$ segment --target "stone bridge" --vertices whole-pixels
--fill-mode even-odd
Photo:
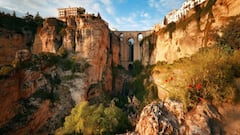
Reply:
[[[141,56],[143,50],[140,44],[145,44],[140,42],[146,37],[148,36],[153,32],[150,30],[148,31],[113,31],[114,35],[118,36],[120,40],[120,64],[126,69],[128,69],[132,67],[133,62],[137,60],[141,60],[142,58],[142,54]]]

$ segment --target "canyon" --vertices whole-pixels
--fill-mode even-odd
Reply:
[[[0,65],[1,69],[0,88],[0,109],[1,113],[0,120],[0,132],[4,134],[54,134],[56,130],[63,126],[64,118],[70,114],[72,108],[83,101],[88,101],[93,104],[97,102],[107,100],[107,95],[114,97],[122,94],[128,101],[128,107],[124,106],[127,113],[132,107],[135,113],[129,113],[128,117],[136,128],[133,132],[124,133],[127,134],[232,134],[236,133],[240,130],[240,126],[230,126],[222,123],[222,119],[239,125],[240,120],[237,116],[236,119],[232,118],[240,114],[238,109],[232,117],[227,115],[234,112],[232,103],[227,105],[218,107],[204,100],[198,104],[190,112],[185,112],[183,104],[169,99],[170,92],[165,89],[168,89],[166,82],[167,69],[159,70],[155,70],[141,82],[141,86],[148,84],[153,90],[156,85],[157,95],[157,100],[142,107],[142,111],[138,113],[140,99],[134,93],[134,86],[129,86],[129,82],[134,82],[136,79],[133,72],[136,68],[136,61],[146,67],[160,63],[166,63],[170,65],[177,61],[187,57],[190,58],[200,50],[215,45],[217,42],[216,38],[222,35],[221,28],[225,26],[231,21],[240,19],[239,0],[209,0],[199,6],[200,11],[196,8],[190,10],[185,19],[181,19],[177,22],[171,23],[157,30],[141,31],[111,31],[108,26],[108,23],[102,19],[100,15],[85,14],[75,17],[67,17],[65,21],[60,20],[56,18],[48,18],[44,19],[42,25],[36,26],[34,30],[19,26],[18,30],[5,27],[5,25],[0,25]],[[176,70],[171,75],[178,74],[180,79],[183,74],[183,70]],[[235,77],[235,86],[239,89],[239,78]],[[139,75],[144,75],[148,72],[144,72]],[[195,17],[200,13],[200,18]],[[28,26],[28,21],[23,23]],[[172,78],[167,81],[174,81]],[[134,39],[132,43],[130,39]],[[154,82],[154,86],[150,85]]]

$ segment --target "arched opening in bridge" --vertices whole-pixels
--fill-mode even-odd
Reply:
[[[133,64],[129,64],[128,67],[128,71],[132,71],[133,69]]]
[[[119,36],[120,41],[123,41],[124,34],[122,32]]]
[[[137,37],[139,42],[143,39],[143,34],[141,33],[139,33]]]
[[[128,46],[129,50],[128,48],[129,52],[129,54],[128,57],[129,55],[128,59],[130,62],[134,61],[134,39],[132,38],[131,37],[128,41]]]

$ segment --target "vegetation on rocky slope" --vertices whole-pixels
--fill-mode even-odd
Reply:
[[[156,77],[162,83],[158,85],[161,90],[167,92],[171,98],[182,101],[187,109],[190,109],[194,107],[200,102],[206,100],[215,104],[220,104],[224,102],[235,102],[240,93],[239,88],[237,88],[235,83],[235,79],[240,77],[240,61],[239,63],[240,55],[239,45],[240,43],[240,30],[239,15],[229,18],[229,23],[221,29],[221,34],[216,37],[216,45],[212,47],[204,48],[200,49],[198,53],[195,54],[188,58],[183,58],[174,62],[173,64],[169,64],[162,62],[157,63],[153,69],[153,73]]]
[[[240,51],[238,46],[239,42],[239,23],[235,17],[227,26],[222,29],[222,36],[217,37],[217,44],[212,47],[199,49],[199,52],[187,58],[183,58],[174,62],[173,64],[168,64],[163,61],[151,66],[142,66],[140,61],[134,61],[133,68],[130,72],[131,77],[129,77],[125,85],[124,92],[125,95],[115,96],[117,97],[111,97],[107,94],[101,98],[100,102],[95,101],[94,104],[89,104],[84,102],[77,106],[72,110],[72,114],[65,119],[64,127],[58,130],[58,133],[88,133],[92,134],[115,133],[120,133],[128,128],[126,127],[122,127],[122,121],[118,119],[120,114],[128,122],[126,115],[122,115],[126,111],[131,118],[131,114],[139,115],[143,107],[155,100],[158,100],[158,91],[166,91],[169,95],[167,96],[171,99],[179,101],[183,103],[186,111],[189,111],[196,107],[199,103],[207,101],[217,105],[228,102],[229,103],[233,103],[238,102],[238,96],[240,95],[240,91],[235,83],[235,79],[240,77]],[[113,109],[113,113],[117,111],[119,115],[112,114],[111,120],[105,113],[105,109]],[[88,117],[85,117],[89,110],[93,109],[97,111],[92,111]],[[87,127],[83,124],[84,120],[90,122]],[[115,70],[123,70],[119,68],[115,68],[114,76],[118,73]],[[97,124],[96,119],[105,119]],[[105,122],[113,124],[108,124],[104,125]],[[228,40],[232,36],[236,37]],[[114,103],[113,107],[110,103]],[[136,120],[136,117],[132,119]],[[136,126],[133,123],[132,126]]]
[[[30,58],[26,60],[22,61],[16,58],[12,63],[12,65],[7,65],[0,67],[0,80],[2,81],[10,79],[17,76],[18,74],[21,75],[20,80],[21,80],[20,87],[16,84],[16,86],[11,86],[20,91],[23,96],[23,90],[25,93],[29,92],[30,87],[32,93],[26,97],[22,98],[17,101],[21,106],[16,113],[14,117],[10,119],[3,125],[0,128],[1,133],[5,133],[12,132],[15,128],[19,130],[19,123],[23,126],[27,126],[31,119],[29,119],[34,112],[36,112],[40,105],[45,101],[51,101],[51,111],[55,111],[59,104],[62,106],[67,107],[72,104],[69,89],[65,90],[64,86],[61,86],[61,82],[66,78],[60,78],[60,72],[70,71],[70,75],[72,76],[76,73],[84,72],[88,65],[82,65],[78,63],[73,59],[69,58],[61,53],[57,54],[47,53],[43,53],[34,55]],[[59,121],[67,114],[62,113],[61,116],[55,116],[62,118],[58,120],[54,120],[55,124],[61,125]],[[66,102],[66,98],[68,101],[67,106],[64,106],[62,102]],[[24,79],[28,78],[32,78],[33,79],[28,82]],[[9,89],[3,87],[2,91],[6,91]],[[52,124],[53,123],[45,124],[48,126]],[[31,85],[33,81],[35,85]],[[25,74],[30,76],[24,76]],[[16,122],[18,124],[12,124]],[[67,109],[65,113],[68,111]]]
[[[22,18],[16,17],[13,13],[13,15],[2,13],[0,13],[0,27],[2,27],[9,30],[15,31],[19,33],[22,33],[23,30],[28,30],[35,34],[37,27],[38,26],[42,25],[43,19],[39,14],[38,12],[35,17],[32,15],[28,13]]]
[[[129,117],[135,123],[143,107],[155,100],[158,100],[158,91],[167,91],[169,98],[180,101],[185,105],[186,112],[193,109],[198,103],[206,101],[211,102],[215,105],[221,104],[225,102],[231,103],[238,102],[238,98],[240,91],[235,83],[235,79],[240,77],[240,45],[240,28],[238,16],[232,18],[228,25],[222,29],[222,35],[217,37],[217,43],[214,47],[200,49],[199,52],[188,58],[183,58],[171,64],[160,62],[155,65],[144,67],[140,61],[135,61],[132,69],[129,74],[130,77],[124,80],[124,87],[121,92],[117,93],[113,90],[113,95],[106,91],[100,90],[100,94],[92,98],[87,102],[82,102],[73,108],[71,114],[65,118],[64,127],[57,130],[56,134],[106,134],[123,133],[127,130],[131,130],[131,126],[136,126],[129,123]],[[7,65],[0,67],[0,79],[5,79],[12,75],[17,70],[43,71],[47,68],[52,67],[56,67],[63,71],[71,71],[70,75],[60,79],[58,75],[53,77],[51,73],[44,74],[44,76],[51,87],[47,91],[47,86],[37,90],[31,97],[32,99],[51,100],[54,106],[59,98],[56,94],[57,88],[62,80],[70,80],[74,78],[74,73],[78,72],[82,73],[90,66],[86,61],[85,64],[78,63],[72,59],[67,58],[67,53],[62,46],[56,54],[48,53],[42,53],[38,55],[33,55],[32,59],[28,61],[14,61],[12,65]],[[176,23],[169,23],[166,28],[166,32],[169,32],[169,37],[172,38],[172,33],[179,28],[185,29],[190,21],[196,20],[199,26],[201,17],[206,14],[212,15],[211,9],[217,0],[209,0],[204,7],[196,7],[193,15]],[[17,32],[21,32],[23,27],[35,33],[37,24],[31,20],[31,16],[27,16],[25,21],[9,16],[0,17],[0,26]],[[12,123],[19,123],[24,121],[27,125],[27,118],[36,110],[35,106],[28,106],[30,102],[29,98],[23,101],[22,105],[27,108],[28,112],[18,113],[6,127],[0,129],[0,131],[8,132],[16,127],[10,128]],[[149,43],[149,55],[151,55],[156,46],[154,40],[154,34],[142,40],[141,44],[148,41]],[[59,33],[63,36],[66,32],[63,24],[58,24],[56,28],[57,33]],[[90,84],[89,90],[102,88],[102,81],[95,84]],[[120,76],[118,70],[124,70],[119,67],[112,70],[113,77]],[[113,79],[113,85],[115,85],[115,80]],[[63,93],[61,96],[65,96]]]
[[[153,74],[161,74],[161,78],[163,83],[161,86],[163,91],[167,91],[171,99],[179,100],[184,103],[186,108],[190,109],[196,106],[200,101],[207,100],[216,104],[220,104],[223,102],[234,102],[237,98],[240,92],[234,85],[234,78],[239,77],[240,67],[239,58],[240,60],[240,51],[236,50],[233,52],[229,52],[221,47],[213,47],[211,48],[204,48],[198,53],[189,58],[185,58],[181,59],[170,65],[169,64],[161,63],[156,64],[153,70]]]
[[[130,127],[129,124],[126,114],[120,109],[113,104],[109,106],[105,106],[104,104],[95,104],[91,105],[87,102],[81,102],[81,103],[77,105],[73,110],[72,108],[71,114],[65,118],[64,127],[60,129],[57,130],[56,134],[74,134],[72,133],[79,134],[105,134],[122,133],[127,129]]]
[[[238,16],[234,16],[230,17],[228,24],[222,28],[221,33],[222,31],[222,36],[217,36],[217,40],[219,45],[227,47],[228,46],[234,49],[239,49],[240,47],[240,22],[239,24],[240,20],[240,15],[236,15]]]

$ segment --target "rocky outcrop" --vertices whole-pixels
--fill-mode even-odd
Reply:
[[[32,48],[41,48],[41,51],[45,52],[49,52],[56,53],[60,47],[64,47],[70,53],[74,56],[74,60],[78,63],[83,63],[89,65],[85,71],[86,77],[78,81],[84,86],[74,88],[73,86],[71,91],[76,94],[72,94],[74,98],[77,103],[79,102],[82,95],[77,94],[76,91],[85,91],[80,93],[84,93],[87,97],[89,92],[88,89],[93,84],[97,84],[101,82],[102,84],[100,88],[108,91],[112,91],[112,74],[111,70],[112,62],[112,57],[113,57],[110,53],[111,49],[110,44],[110,32],[107,23],[100,18],[89,14],[85,14],[77,17],[70,17],[66,19],[66,24],[60,21],[52,18],[46,19],[42,27],[37,35],[36,34],[37,39]],[[119,61],[115,60],[113,61],[117,63]],[[78,82],[77,79],[74,80]],[[34,49],[32,50],[38,50]]]
[[[86,99],[85,95],[86,91],[85,90],[87,89],[87,85],[85,84],[87,81],[87,77],[86,73],[76,73],[73,75],[71,71],[64,72],[60,70],[61,71],[57,71],[60,73],[60,78],[65,78],[67,79],[62,79],[62,83],[61,81],[62,86],[66,87],[71,93],[71,96],[75,103],[77,104],[81,102],[81,101]],[[68,79],[69,78],[71,79]]]
[[[7,30],[1,29],[0,42],[0,50],[4,52],[0,59],[0,64],[11,64],[14,59],[11,74],[0,80],[3,85],[0,86],[1,108],[2,115],[0,117],[0,132],[8,134],[23,134],[54,133],[54,130],[62,125],[62,120],[70,111],[74,104],[73,99],[77,104],[83,99],[88,99],[88,96],[96,96],[102,93],[103,90],[112,91],[112,70],[113,54],[115,58],[114,63],[119,63],[118,58],[119,54],[115,55],[110,45],[110,32],[107,23],[100,18],[93,15],[85,14],[78,17],[68,18],[66,23],[54,18],[48,18],[43,22],[43,26],[38,28],[35,37],[25,36],[29,34],[26,30],[20,34]],[[59,54],[59,50],[63,48],[68,51],[68,59],[73,59],[81,67],[78,67],[81,72],[78,71],[73,73],[71,70],[66,71],[48,62],[52,55],[38,55],[39,53],[46,52]],[[61,84],[54,84],[57,79],[56,76],[61,77]],[[115,45],[114,52],[119,53],[119,48]],[[33,46],[27,46],[31,41],[34,41]],[[53,98],[50,102],[44,98]],[[54,94],[58,100],[54,102]],[[99,86],[94,88],[91,86]]]
[[[21,49],[23,50],[19,50],[16,52],[15,61],[21,62],[22,61],[26,61],[31,59],[31,54],[29,50],[27,49]]]
[[[38,130],[42,128],[43,125],[47,123],[47,121],[52,114],[51,113],[53,112],[50,112],[50,102],[51,101],[47,100],[43,102],[40,106],[38,110],[31,116],[30,120],[26,126],[11,133],[9,133],[10,135],[23,134],[36,134]]]
[[[59,49],[62,44],[62,38],[61,34],[59,34],[62,29],[64,24],[60,21],[55,18],[48,18],[43,22],[43,26],[40,30],[39,28],[38,31],[35,36],[35,40],[33,46],[33,53],[47,52],[56,53],[58,49]]]
[[[208,13],[204,15],[201,12],[201,16],[200,20],[196,20],[194,14],[197,12],[196,9],[192,9],[186,17],[176,24],[176,30],[172,34],[168,32],[163,32],[166,30],[161,29],[158,31],[158,35],[156,43],[156,47],[153,52],[151,57],[150,64],[154,64],[159,61],[165,61],[171,63],[179,58],[188,57],[197,52],[200,48],[209,46],[214,45],[216,40],[215,38],[216,34],[221,35],[220,31],[219,33],[220,28],[224,27],[228,21],[230,17],[240,14],[240,11],[238,10],[238,6],[240,2],[239,0],[217,0],[215,4],[209,9]],[[205,2],[205,4],[201,5],[200,8],[204,9],[204,7],[209,6],[208,2],[213,2],[216,0],[210,0]],[[190,18],[190,20],[186,20]],[[168,29],[170,28],[165,28]]]
[[[103,73],[107,74],[110,72],[107,72],[109,68],[111,68],[111,63],[108,62],[108,58],[112,56],[109,55],[110,47],[110,40],[109,31],[108,27],[104,21],[100,19],[93,16],[92,16],[87,15],[82,18],[76,18],[77,28],[75,37],[75,41],[76,45],[75,48],[75,52],[77,52],[77,56],[81,58],[86,59],[90,66],[88,70],[88,84],[94,84],[98,83],[103,80]],[[109,87],[108,90],[111,90],[111,87]],[[107,80],[110,81],[112,80]]]
[[[202,102],[201,104],[197,105],[195,109],[194,109],[186,115],[185,121],[186,125],[186,133],[190,135],[194,134],[207,135],[220,135],[224,133],[222,125],[220,121],[221,121],[221,116],[217,109],[212,105],[211,105],[206,102]]]
[[[54,133],[55,129],[61,126],[63,118],[68,115],[73,105],[72,99],[69,91],[62,86],[56,87],[53,83],[49,77],[53,77],[56,81],[54,75],[56,72],[54,67],[50,68],[46,68],[42,71],[35,71],[28,69],[22,69],[17,70],[9,77],[5,79],[0,80],[0,83],[5,84],[0,86],[1,93],[0,94],[1,100],[0,109],[1,113],[0,120],[0,129],[1,133],[6,134],[36,134],[41,132],[46,133]]]
[[[2,114],[0,120],[0,126],[2,125],[15,116],[18,112],[20,105],[18,101],[23,98],[27,98],[31,96],[35,91],[37,88],[41,87],[47,83],[43,80],[45,80],[43,76],[40,72],[24,71],[20,71],[7,79],[3,80],[0,80],[0,83],[5,85],[0,85],[0,90],[2,91],[0,96],[1,98],[1,105],[0,103],[1,110],[0,110]],[[42,81],[46,83],[41,83]]]
[[[154,102],[144,107],[143,111],[141,113],[139,121],[136,127],[135,132],[141,135],[152,134],[150,135],[165,134],[183,134],[184,127],[181,125],[185,124],[183,122],[184,118],[183,111],[183,105],[180,103],[168,101],[166,102]]]
[[[4,134],[36,134],[40,132],[46,133],[53,133],[56,128],[60,127],[62,123],[61,119],[68,115],[73,105],[72,99],[68,90],[67,90],[62,86],[57,87],[56,83],[58,79],[57,77],[58,75],[56,66],[47,66],[48,64],[39,59],[35,56],[32,57],[31,53],[26,49],[16,51],[15,61],[14,59],[15,64],[10,74],[4,78],[3,77],[0,79],[0,83],[5,84],[0,86],[0,94],[1,100],[0,109],[1,113],[0,120],[0,132]],[[28,65],[34,62],[34,66]],[[38,61],[39,63],[35,63]],[[52,100],[56,100],[55,102]]]
[[[112,52],[112,54],[111,52],[112,56],[113,66],[118,66],[120,63],[120,42],[119,37],[114,34],[113,35],[113,31],[110,36],[110,42],[111,40],[110,44]]]
[[[31,44],[32,40],[32,33],[29,31],[24,31],[24,30],[20,33],[2,28],[0,28],[0,55],[1,53],[0,60],[0,66],[3,65],[7,64],[11,64],[11,62],[15,59],[15,55],[17,51],[23,49],[27,49],[29,44]]]
[[[223,118],[222,118],[224,130],[223,128],[224,132],[225,130],[226,135],[235,135],[239,134],[240,130],[240,104],[238,103],[239,104],[234,104],[224,103],[223,105],[219,106],[218,107],[219,112],[221,113]]]
[[[135,134],[144,135],[149,134],[153,135],[164,134],[170,134],[174,135],[183,134],[189,135],[196,134],[202,135],[219,134],[223,134],[222,127],[221,122],[220,124],[221,117],[218,111],[211,105],[206,102],[204,102],[200,104],[192,111],[186,114],[184,112],[183,104],[180,103],[175,101],[167,100],[164,102],[154,102],[144,107],[143,111],[142,111],[134,133],[129,133],[131,134]]]

